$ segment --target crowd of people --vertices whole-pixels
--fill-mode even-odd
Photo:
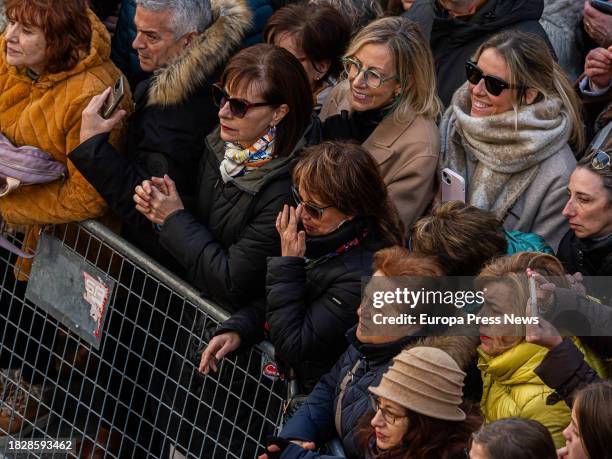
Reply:
[[[612,2],[541,0],[0,0],[0,158],[8,151],[31,146],[67,167],[63,179],[25,186],[3,176],[0,204],[1,221],[24,234],[23,251],[34,253],[42,225],[98,219],[228,312],[232,316],[208,334],[197,371],[214,378],[224,358],[267,339],[274,345],[277,373],[297,380],[302,399],[276,437],[270,437],[261,458],[329,458],[324,445],[338,437],[348,458],[481,459],[529,458],[612,459],[612,383],[608,380],[612,350],[612,290],[603,278],[612,274]],[[415,289],[447,276],[474,276],[476,288],[486,292],[484,304],[465,307],[476,314],[539,314],[540,322],[494,330],[485,324],[476,336],[456,336],[448,326],[404,325],[396,336],[368,333],[368,296],[361,281],[369,277],[393,286],[399,277],[417,279]],[[0,354],[0,436],[18,433],[31,408],[5,409],[16,396],[7,375],[40,398],[34,375],[4,367],[17,359]],[[123,78],[124,94],[112,113],[103,113],[119,78]],[[32,259],[20,258],[14,274],[24,286]],[[8,352],[31,359],[5,331]],[[533,303],[528,278],[535,280],[538,304]],[[444,314],[462,314],[452,305]]]

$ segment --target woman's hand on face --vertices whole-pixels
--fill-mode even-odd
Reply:
[[[166,174],[163,179],[154,177],[151,181],[144,181],[141,186],[136,187],[135,194],[133,198],[136,204],[136,209],[152,222],[156,224],[163,224],[169,215],[184,208],[183,204],[176,189],[175,182],[170,179]]]
[[[609,48],[596,48],[591,50],[586,57],[584,71],[589,79],[591,87],[595,91],[604,89],[609,86],[612,79],[612,46]]]
[[[239,348],[241,341],[240,335],[236,332],[228,332],[216,336],[212,338],[202,355],[199,367],[199,371],[204,374],[208,374],[211,369],[216,373],[218,370],[217,363],[229,353],[234,351]]]
[[[278,214],[276,222],[276,228],[280,236],[281,242],[281,256],[290,256],[303,257],[305,253],[306,249],[305,239],[306,235],[304,231],[298,231],[297,227],[302,215],[302,206],[298,205],[297,209],[287,205],[285,205],[282,211]]]
[[[111,92],[110,86],[102,93],[92,98],[87,106],[82,112],[82,116],[80,132],[80,144],[99,134],[111,132],[114,127],[121,121],[126,114],[126,110],[119,110],[108,120],[103,118],[99,113],[104,103]]]
[[[557,452],[557,459],[567,459],[568,455],[568,450],[566,446],[563,447],[558,449]]]

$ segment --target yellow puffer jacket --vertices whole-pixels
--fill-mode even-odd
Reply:
[[[35,82],[28,76],[26,69],[13,67],[5,63],[6,45],[4,37],[0,38],[0,131],[16,146],[30,145],[35,146],[52,155],[55,160],[67,163],[68,175],[65,180],[39,185],[22,187],[0,199],[0,211],[7,224],[24,225],[73,222],[101,216],[106,210],[106,204],[94,189],[67,159],[67,154],[79,144],[79,135],[82,113],[92,97],[113,84],[121,74],[110,60],[110,36],[99,20],[89,11],[92,28],[92,39],[89,51],[72,69],[61,73],[41,75]],[[110,142],[120,149],[125,138],[125,119],[111,134]],[[129,112],[133,111],[131,95],[127,94],[120,106]]]
[[[558,448],[565,444],[562,432],[570,422],[571,411],[562,400],[554,405],[546,405],[546,399],[553,391],[535,374],[534,370],[542,361],[548,351],[546,348],[523,341],[518,345],[495,357],[486,354],[479,346],[478,350],[479,356],[478,366],[481,371],[483,382],[483,394],[481,402],[481,408],[487,423],[503,418],[515,416],[537,420],[545,426],[551,433]],[[574,338],[576,344],[585,356],[586,362],[597,371],[601,377],[605,377],[604,365],[600,359],[581,345],[578,339]]]

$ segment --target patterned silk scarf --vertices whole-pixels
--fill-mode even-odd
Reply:
[[[276,127],[270,127],[266,133],[250,147],[245,148],[238,144],[230,142],[225,142],[225,153],[224,158],[220,165],[220,171],[222,178],[225,183],[245,174],[265,164],[273,159],[273,151],[276,131]]]

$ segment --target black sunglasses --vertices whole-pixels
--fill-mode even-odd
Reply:
[[[472,61],[467,61],[465,65],[467,80],[476,86],[484,77],[486,90],[493,96],[499,96],[504,89],[521,89],[524,87],[511,85],[502,79],[491,75],[485,75],[481,69]]]
[[[273,104],[266,102],[251,103],[243,99],[235,98],[231,98],[223,88],[219,82],[212,85],[213,101],[217,107],[221,108],[227,103],[229,102],[229,107],[232,115],[238,118],[243,118],[251,108],[273,105]]]
[[[311,218],[319,220],[322,218],[324,210],[334,206],[330,206],[320,207],[303,201],[296,187],[292,185],[292,190],[293,198],[296,204],[299,205],[301,204],[304,210]]]

